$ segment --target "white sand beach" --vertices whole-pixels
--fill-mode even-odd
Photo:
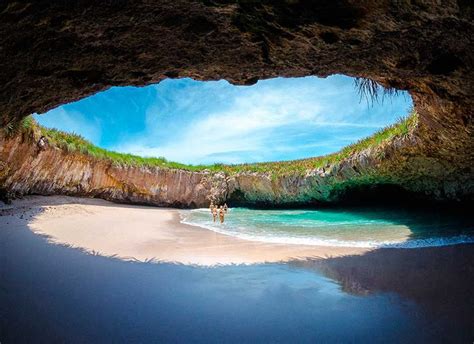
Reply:
[[[337,247],[273,244],[245,240],[221,234],[205,229],[180,223],[179,209],[174,209],[116,204],[105,200],[59,196],[30,196],[1,207],[0,226],[27,226],[36,234],[47,236],[49,242],[80,248],[92,253],[120,258],[144,261],[151,260],[209,266],[224,264],[246,264],[285,261],[318,257],[324,258],[348,255],[361,254],[370,250],[363,248]]]

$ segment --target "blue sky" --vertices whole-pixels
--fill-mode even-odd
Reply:
[[[35,116],[40,123],[46,126],[80,134],[97,145],[112,150],[146,156],[164,156],[169,160],[192,164],[221,162],[226,163],[289,160],[321,155],[333,152],[372,133],[406,115],[412,105],[411,98],[405,93],[385,99],[383,103],[368,104],[365,98],[361,101],[350,77],[335,75],[325,79],[313,77],[297,78],[279,78],[260,81],[254,86],[234,86],[223,80],[204,82],[187,79],[167,79],[158,84],[145,87],[115,87],[76,102],[58,107],[44,114]]]

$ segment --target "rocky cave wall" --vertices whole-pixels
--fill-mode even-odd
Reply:
[[[0,2],[0,125],[4,127],[33,112],[43,112],[56,106],[79,99],[112,86],[125,85],[144,85],[157,82],[165,78],[190,77],[201,80],[226,79],[235,84],[254,84],[258,79],[280,76],[292,77],[309,75],[326,76],[337,73],[368,78],[388,87],[410,91],[421,121],[415,133],[416,153],[404,161],[422,160],[424,169],[407,168],[405,177],[443,176],[462,193],[473,193],[462,184],[474,176],[473,99],[474,74],[472,70],[474,29],[471,2],[463,0],[436,1],[432,0],[338,0],[246,1],[217,0],[173,1],[131,0],[9,1]],[[437,194],[447,194],[441,182]]]
[[[432,159],[418,155],[417,137],[412,131],[405,135],[395,136],[377,145],[354,152],[344,159],[316,168],[300,171],[296,170],[282,174],[243,171],[239,172],[218,172],[206,170],[197,172],[157,167],[119,165],[110,160],[93,157],[77,151],[72,152],[49,144],[41,147],[37,145],[42,134],[40,130],[34,129],[12,136],[0,135],[0,194],[4,201],[26,194],[61,194],[90,197],[99,197],[116,202],[181,207],[207,207],[211,200],[217,203],[227,202],[231,205],[260,206],[266,207],[319,205],[344,202],[349,198],[361,202],[374,187],[397,186],[396,191],[404,189],[403,201],[424,199],[450,201],[473,200],[474,182],[471,174],[454,170],[448,166],[438,166]],[[377,200],[389,201],[395,196],[385,190]],[[358,190],[363,190],[362,194],[354,195]]]

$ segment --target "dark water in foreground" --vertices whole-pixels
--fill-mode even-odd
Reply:
[[[207,268],[164,264],[131,263],[103,257],[88,255],[74,249],[52,245],[25,229],[0,228],[0,343],[113,343],[188,342],[393,342],[471,342],[474,338],[473,319],[474,244],[418,249],[382,249],[360,256],[291,263]]]

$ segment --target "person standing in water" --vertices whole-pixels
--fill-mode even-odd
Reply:
[[[213,218],[213,222],[217,222],[216,221],[218,215],[218,211],[217,206],[213,206],[212,210],[211,210]]]
[[[210,204],[209,209],[211,213],[212,214],[214,206],[213,201],[211,201]]]
[[[221,204],[219,212],[220,223],[222,223],[220,224],[224,223],[225,216],[225,212],[227,211],[225,211],[223,206]]]
[[[228,207],[226,203],[224,205],[224,210],[226,214],[228,210]]]

